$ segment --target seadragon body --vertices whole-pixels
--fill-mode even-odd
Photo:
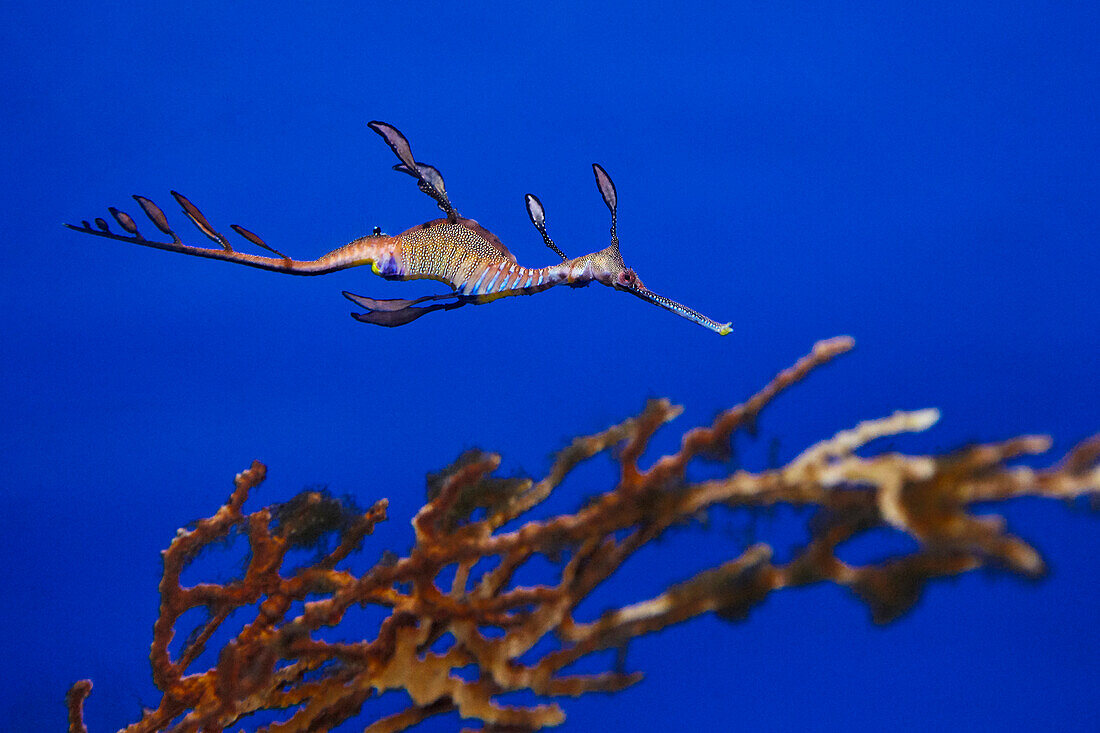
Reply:
[[[262,269],[296,275],[318,275],[368,264],[376,275],[395,280],[434,279],[448,284],[454,292],[413,299],[378,300],[346,292],[345,296],[367,312],[351,314],[359,321],[390,327],[404,325],[432,311],[486,303],[504,297],[533,294],[558,285],[578,287],[596,282],[630,293],[723,335],[730,333],[730,325],[718,323],[685,306],[650,291],[622,260],[616,230],[617,194],[609,175],[597,164],[593,164],[597,185],[612,217],[610,246],[577,258],[567,258],[546,232],[544,210],[537,196],[527,193],[526,202],[530,220],[562,262],[540,268],[522,267],[497,237],[474,221],[460,216],[448,200],[441,175],[434,167],[414,161],[407,139],[394,127],[376,120],[369,126],[387,142],[402,162],[394,168],[417,178],[420,189],[434,199],[447,216],[429,221],[392,237],[377,230],[313,260],[294,260],[269,246],[258,236],[238,225],[230,225],[242,237],[276,256],[257,255],[236,251],[189,200],[173,190],[172,195],[195,226],[221,248],[200,247],[184,244],[169,226],[164,212],[146,197],[133,196],[157,229],[173,238],[170,243],[146,239],[128,214],[112,207],[109,212],[126,234],[113,233],[104,219],[65,226],[80,232],[196,256],[230,261]]]

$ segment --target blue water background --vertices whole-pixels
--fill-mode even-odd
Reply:
[[[746,397],[822,338],[851,333],[859,348],[782,398],[762,419],[758,439],[738,439],[743,461],[759,469],[847,426],[903,408],[940,407],[940,426],[884,448],[938,452],[1024,433],[1053,433],[1056,453],[1099,429],[1100,6],[1094,3],[988,2],[469,4],[70,3],[10,1],[0,9],[2,232],[0,376],[0,729],[63,730],[63,692],[77,678],[95,680],[86,715],[92,731],[116,730],[158,700],[147,667],[162,549],[186,522],[211,514],[227,496],[233,475],[259,458],[271,468],[253,508],[319,483],[367,502],[388,496],[391,520],[366,542],[363,563],[410,544],[408,520],[423,501],[423,477],[472,445],[504,453],[502,473],[542,473],[554,449],[639,411],[647,397],[666,396],[687,407],[647,456],[673,449],[680,432]],[[1083,505],[1020,501],[1006,508],[1013,530],[1045,552],[1052,573],[1038,585],[989,572],[933,585],[913,613],[884,629],[844,590],[824,586],[775,594],[741,626],[703,618],[631,645],[626,664],[648,676],[623,694],[564,701],[569,730],[1095,730],[1100,662],[1100,523]],[[650,287],[735,327],[726,339],[609,289],[562,290],[431,316],[394,331],[355,323],[340,289],[388,299],[440,291],[436,283],[388,283],[360,270],[300,279],[73,234],[59,226],[121,207],[136,215],[132,192],[157,200],[185,233],[168,189],[186,193],[220,229],[239,222],[294,257],[312,258],[377,226],[396,233],[435,214],[365,122],[386,119],[407,134],[418,157],[440,168],[455,206],[496,233],[525,264],[552,263],[522,208],[526,191],[542,197],[554,238],[570,256],[605,247],[608,222],[588,165],[599,160],[618,184],[623,255]],[[736,554],[750,533],[789,554],[807,514],[779,510],[752,523],[726,513],[649,549],[583,607],[590,617]],[[549,508],[566,511],[611,484],[613,464],[601,459],[564,486]],[[870,560],[894,546],[886,539],[850,548],[851,560]],[[399,709],[392,694],[368,711]],[[454,715],[424,729],[457,729]]]

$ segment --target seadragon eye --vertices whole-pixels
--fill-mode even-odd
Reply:
[[[636,274],[632,269],[628,268],[619,272],[616,276],[616,284],[625,287],[636,287],[640,284],[639,279]]]

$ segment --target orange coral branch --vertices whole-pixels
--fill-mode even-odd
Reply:
[[[406,557],[385,559],[361,575],[337,568],[387,514],[384,499],[361,513],[320,492],[306,491],[288,502],[244,514],[243,505],[266,471],[259,463],[237,476],[231,497],[213,516],[178,534],[165,552],[160,607],[151,652],[153,678],[164,698],[126,731],[218,731],[259,710],[284,710],[286,718],[263,729],[288,733],[328,728],[356,716],[374,695],[400,689],[412,700],[407,710],[375,720],[366,731],[402,731],[434,715],[454,711],[493,730],[534,730],[562,723],[565,714],[552,698],[618,690],[637,682],[642,675],[617,670],[591,675],[565,675],[566,668],[589,654],[706,613],[739,620],[774,590],[826,581],[847,587],[867,603],[876,622],[887,622],[912,608],[927,581],[991,564],[1029,577],[1043,572],[1042,558],[1028,543],[1007,533],[1002,518],[972,515],[969,505],[1027,495],[1061,499],[1100,494],[1100,437],[1083,442],[1050,469],[1007,466],[1009,460],[1049,449],[1049,438],[1028,436],[936,457],[888,453],[864,457],[855,452],[877,438],[928,429],[939,417],[935,410],[904,412],[859,424],[807,448],[782,468],[695,482],[686,479],[692,460],[725,453],[733,431],[748,426],[776,395],[853,346],[850,338],[826,340],[745,403],[684,434],[678,451],[644,468],[637,465],[653,434],[681,411],[666,400],[651,400],[641,414],[597,434],[578,438],[559,454],[542,480],[494,478],[500,456],[472,451],[429,480],[429,499],[413,520],[416,543]],[[719,507],[761,508],[777,503],[816,506],[809,541],[788,563],[775,564],[770,546],[761,543],[654,596],[626,604],[587,621],[574,618],[578,605],[638,550],[672,527]],[[575,512],[502,529],[541,503],[578,464],[620,445],[618,483]],[[232,533],[245,535],[251,552],[243,578],[221,584],[180,585],[181,572],[200,551]],[[845,563],[835,555],[839,545],[878,526],[904,531],[919,545],[915,551],[864,567]],[[355,642],[325,642],[317,632],[340,624],[354,605],[381,607],[389,612],[374,638]],[[219,651],[215,665],[204,671],[190,671],[217,630],[241,608],[254,608],[254,617]],[[513,573],[538,554],[560,568],[551,585],[514,586]],[[207,610],[208,618],[173,660],[168,650],[181,616],[194,607]],[[335,549],[296,571],[284,569],[287,552],[335,536]],[[82,680],[68,693],[70,731],[83,731],[83,704],[92,684]],[[525,689],[547,699],[546,704],[508,708],[497,701],[503,693]],[[519,660],[546,638],[557,646],[528,663]]]

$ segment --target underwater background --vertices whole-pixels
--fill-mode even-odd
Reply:
[[[91,732],[119,729],[159,700],[147,662],[163,550],[181,526],[214,512],[253,458],[267,463],[270,477],[249,502],[252,509],[319,484],[368,504],[388,496],[391,518],[363,543],[365,562],[410,546],[409,520],[424,500],[424,477],[472,446],[503,453],[502,474],[541,474],[572,436],[596,431],[639,411],[648,397],[667,396],[687,410],[660,434],[648,456],[674,449],[683,430],[746,398],[822,338],[850,333],[859,346],[766,409],[756,439],[738,437],[737,460],[751,468],[788,460],[814,441],[899,408],[940,407],[940,425],[882,448],[934,452],[1026,433],[1052,433],[1055,456],[1100,428],[1100,218],[1100,6],[1088,2],[624,3],[458,4],[64,3],[13,1],[0,8],[2,234],[0,376],[0,730],[64,730],[64,691],[81,677],[96,683],[85,710]],[[616,695],[563,700],[568,730],[930,730],[1096,730],[1100,652],[1100,522],[1087,505],[1026,500],[995,508],[1049,560],[1050,575],[1036,584],[988,571],[932,584],[914,611],[881,629],[850,593],[831,584],[777,593],[739,625],[705,617],[631,644],[626,668],[646,671],[644,682]],[[523,193],[541,197],[553,238],[572,257],[607,245],[608,219],[588,165],[600,161],[617,184],[623,257],[653,289],[734,327],[725,339],[609,288],[559,289],[383,329],[354,322],[340,290],[393,299],[443,291],[437,282],[388,283],[361,269],[301,279],[74,234],[60,225],[104,215],[109,204],[137,214],[130,193],[157,200],[187,241],[207,245],[170,203],[169,188],[187,194],[219,229],[238,222],[293,257],[311,259],[378,226],[394,234],[437,215],[366,122],[375,118],[406,133],[418,158],[440,169],[455,207],[497,234],[524,265],[554,262],[524,212]],[[583,607],[590,613],[648,596],[759,539],[784,552],[803,541],[806,513],[782,510],[754,518],[722,513],[646,549]],[[548,508],[564,512],[613,484],[612,464],[604,460],[570,478]],[[888,537],[849,549],[852,562],[880,557],[894,549]],[[231,544],[209,579],[229,578],[240,563]],[[404,702],[394,692],[365,707],[363,722]],[[457,730],[454,714],[421,729]]]

